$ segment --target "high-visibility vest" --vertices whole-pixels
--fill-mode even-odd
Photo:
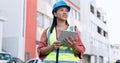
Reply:
[[[74,53],[72,49],[72,48],[65,46],[61,46],[59,49],[59,63],[77,63],[78,59],[78,57],[76,57],[75,58]],[[56,31],[54,27],[53,29],[53,32],[50,34],[49,28],[50,29],[49,27],[47,31],[48,44],[51,45],[57,40],[56,37],[57,39],[56,35]],[[53,51],[50,53],[49,54],[45,59],[45,63],[51,63],[55,63],[56,59],[56,51],[57,50]],[[68,29],[66,30],[75,31],[75,26],[68,26]],[[48,61],[49,62],[47,62],[47,61]]]

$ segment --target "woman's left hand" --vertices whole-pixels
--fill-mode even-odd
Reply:
[[[75,38],[71,36],[66,38],[64,39],[66,40],[64,40],[67,46],[70,46],[68,47],[74,48],[76,45]]]
[[[79,52],[76,47],[77,47],[76,43],[75,38],[71,37],[67,37],[64,41],[65,41],[66,45],[72,48],[77,55]]]

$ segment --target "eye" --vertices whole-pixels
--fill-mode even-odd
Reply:
[[[67,8],[66,11],[67,12],[69,12]]]
[[[59,7],[59,11],[61,11],[68,12],[68,8],[64,7],[61,7],[60,9]]]
[[[68,12],[68,9],[60,9],[60,11],[63,11]]]
[[[68,9],[66,8],[63,9],[65,10],[63,11],[68,12]]]
[[[60,11],[65,11],[62,9],[60,9]]]

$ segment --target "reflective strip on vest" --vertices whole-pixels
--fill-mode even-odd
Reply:
[[[59,53],[59,61],[76,61],[77,63],[78,59],[78,58],[73,55],[75,54],[69,53]],[[56,61],[56,52],[51,52],[46,58],[46,60],[52,61]]]
[[[73,52],[72,48],[70,48],[66,46],[61,46],[59,50],[59,61],[73,61],[77,62],[78,61],[78,57],[75,57]],[[57,29],[53,28],[53,32],[49,35],[51,37],[48,37],[49,41],[47,42],[51,42],[48,44],[51,45],[57,40],[56,37],[56,30]],[[56,61],[56,51],[54,51],[50,53],[45,59],[45,60],[50,61]],[[70,28],[70,27],[70,25],[67,30],[68,30],[75,31]],[[75,29],[74,27],[73,29]],[[48,33],[48,32],[47,31],[47,33]]]

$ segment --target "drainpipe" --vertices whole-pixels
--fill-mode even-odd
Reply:
[[[0,17],[0,52],[2,52],[2,42],[3,34],[2,36],[3,32],[3,22],[6,20],[4,18]]]

